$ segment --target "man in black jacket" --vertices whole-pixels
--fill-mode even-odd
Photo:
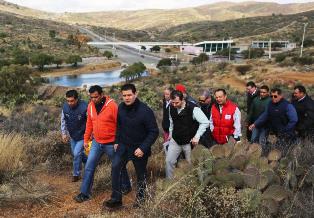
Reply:
[[[178,157],[182,151],[184,152],[186,159],[189,164],[191,163],[191,145],[196,146],[199,142],[200,138],[206,130],[209,125],[209,120],[199,107],[193,103],[185,100],[182,92],[175,90],[171,92],[171,101],[170,112],[169,121],[170,119],[169,136],[170,141],[169,144],[168,151],[166,154],[166,178],[171,179],[173,178],[173,173],[176,162]]]
[[[118,109],[118,124],[115,148],[115,154],[112,163],[112,192],[111,199],[105,202],[105,206],[109,208],[118,208],[122,206],[122,196],[120,182],[121,176],[121,169],[126,165],[129,160],[132,160],[137,176],[137,187],[136,202],[134,206],[139,206],[145,200],[146,180],[147,170],[146,168],[149,156],[151,155],[151,147],[157,139],[159,132],[154,114],[152,110],[147,105],[143,103],[137,98],[137,94],[135,86],[132,84],[124,84],[121,89],[123,100]]]
[[[256,86],[256,84],[252,81],[248,81],[246,85],[247,97],[247,114],[249,114],[250,109],[251,111],[251,106],[253,101],[256,97],[260,95],[259,91]],[[246,134],[248,141],[251,141],[251,138],[252,132],[247,128],[246,133]],[[247,127],[249,126],[252,124],[248,119]]]
[[[162,121],[163,135],[164,141],[165,143],[168,139],[169,135],[169,128],[170,124],[169,117],[169,109],[171,102],[170,95],[173,90],[172,88],[167,88],[164,90],[163,107],[163,116]]]
[[[292,101],[292,103],[296,110],[298,117],[298,121],[296,125],[296,130],[298,134],[301,138],[309,137],[313,137],[314,133],[314,101],[307,95],[305,87],[301,85],[299,85],[294,88],[294,92],[293,94],[294,98]]]

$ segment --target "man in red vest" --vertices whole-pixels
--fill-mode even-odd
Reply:
[[[241,113],[239,109],[236,104],[227,99],[227,95],[225,89],[217,89],[215,92],[216,103],[212,105],[211,111],[210,124],[210,128],[214,139],[217,144],[224,144],[228,142],[230,136],[234,138],[235,141],[240,141],[241,131]]]

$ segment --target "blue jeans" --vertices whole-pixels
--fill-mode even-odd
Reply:
[[[134,157],[130,158],[128,152],[129,154],[128,148],[126,145],[120,144],[116,152],[115,153],[114,158],[112,162],[112,193],[111,198],[114,200],[118,201],[122,201],[122,194],[121,189],[124,188],[120,185],[121,181],[121,180],[125,179],[123,171],[126,166],[127,162],[131,159],[133,163],[136,172],[137,180],[137,192],[136,197],[137,201],[143,201],[145,197],[146,188],[147,168],[148,156],[145,156],[141,158]]]
[[[81,187],[81,193],[82,193],[87,196],[90,196],[91,191],[93,183],[95,170],[104,152],[112,162],[115,151],[114,153],[114,147],[112,144],[108,145],[106,145],[99,143],[94,140],[93,140],[90,152],[85,167],[84,175]],[[122,175],[121,176],[121,186],[126,189],[131,188],[131,186],[127,172],[126,167],[124,167],[124,169],[120,172],[124,174]]]
[[[71,150],[73,157],[73,176],[80,176],[81,172],[82,164],[82,162],[85,163],[87,158],[85,154],[84,155],[84,150],[83,146],[84,142],[83,140],[76,141],[71,138],[70,140]]]
[[[251,139],[251,143],[259,143],[261,145],[264,152],[267,152],[269,149],[266,147],[267,145],[268,130],[265,128],[254,128],[252,132]]]

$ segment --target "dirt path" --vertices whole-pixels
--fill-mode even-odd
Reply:
[[[83,203],[76,203],[72,197],[78,194],[81,181],[76,183],[71,182],[71,178],[67,175],[53,175],[46,172],[37,172],[33,175],[36,180],[49,185],[53,192],[50,201],[42,204],[36,203],[20,203],[6,207],[1,209],[0,217],[71,217],[86,217],[90,215],[98,216],[102,215],[105,217],[133,217],[132,215],[136,211],[132,207],[134,196],[135,195],[133,191],[123,198],[124,208],[118,211],[111,212],[106,209],[102,210],[102,202],[110,198],[111,191],[109,190],[99,193],[93,193],[92,199]]]
[[[245,91],[246,86],[246,82],[243,80],[242,80],[231,74],[230,75],[224,76],[218,79],[217,78],[217,83],[221,84],[222,85],[228,85],[232,88],[234,89],[242,92]]]

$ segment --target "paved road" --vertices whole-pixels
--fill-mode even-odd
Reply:
[[[112,51],[113,54],[117,55],[121,62],[129,64],[133,64],[133,63],[141,61],[143,63],[148,67],[150,67],[155,68],[157,64],[161,58],[157,57],[147,54],[147,52],[143,53],[143,52],[139,53],[138,50],[135,49],[131,47],[125,46],[116,46],[113,50],[112,46],[100,46],[97,48],[104,50],[108,50]],[[105,39],[100,35],[90,30],[80,26],[76,26],[80,31],[85,33],[89,35],[93,41],[105,41]],[[114,41],[114,39],[107,37],[106,36],[106,41]]]

